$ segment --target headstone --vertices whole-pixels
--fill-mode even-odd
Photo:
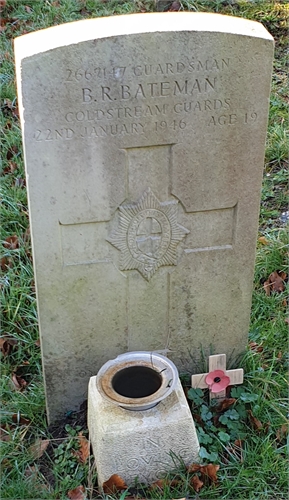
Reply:
[[[248,333],[258,216],[274,41],[262,25],[252,21],[213,14],[191,13],[154,13],[85,20],[25,35],[15,40],[18,92],[23,132],[40,328],[49,420],[53,420],[65,411],[75,409],[86,398],[88,381],[106,361],[124,352],[141,350],[165,352],[181,371],[198,372],[201,353],[224,352],[231,359],[244,350]]]

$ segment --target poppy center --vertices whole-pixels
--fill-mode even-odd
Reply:
[[[219,383],[221,380],[221,378],[219,377],[215,377],[214,380],[215,383]]]

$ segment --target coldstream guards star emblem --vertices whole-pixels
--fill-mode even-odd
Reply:
[[[117,228],[110,236],[107,241],[121,251],[120,262],[120,270],[138,270],[148,281],[158,268],[162,266],[177,264],[177,246],[189,232],[188,230],[177,223],[178,207],[178,201],[174,200],[172,201],[160,202],[149,187],[138,202],[119,206],[119,223]]]

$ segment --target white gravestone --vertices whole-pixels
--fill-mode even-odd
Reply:
[[[208,355],[212,346],[216,352],[225,352],[228,359],[240,354],[246,346],[250,312],[255,250],[274,41],[264,27],[255,22],[213,14],[191,13],[154,13],[85,20],[25,35],[15,40],[18,93],[23,133],[41,340],[49,419],[53,420],[64,411],[75,409],[86,398],[88,381],[106,361],[123,352],[141,350],[166,352],[180,370],[199,371],[200,348]]]

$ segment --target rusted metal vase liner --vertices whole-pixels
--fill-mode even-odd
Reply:
[[[122,354],[104,364],[97,374],[96,382],[98,390],[103,397],[110,402],[123,408],[130,410],[138,411],[150,409],[169,396],[175,388],[178,380],[178,372],[176,366],[167,358],[155,352],[145,351],[137,351]]]

